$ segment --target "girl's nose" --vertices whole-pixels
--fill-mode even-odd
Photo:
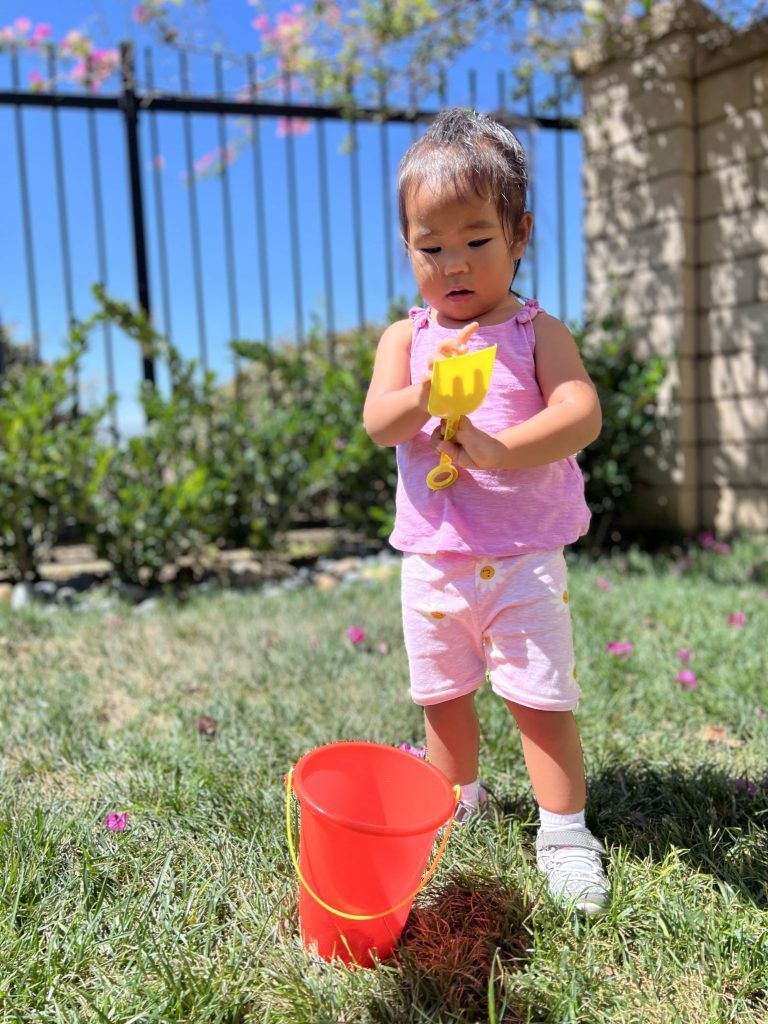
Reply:
[[[462,273],[468,269],[468,261],[466,255],[462,253],[450,253],[446,252],[444,257],[443,268],[443,274],[448,275]]]

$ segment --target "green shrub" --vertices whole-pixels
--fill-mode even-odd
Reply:
[[[140,397],[148,424],[141,435],[132,438],[116,451],[95,501],[94,538],[99,554],[113,562],[116,574],[125,581],[153,585],[161,581],[163,567],[183,559],[192,566],[212,547],[245,544],[261,548],[271,548],[290,520],[292,508],[304,484],[305,461],[300,449],[283,443],[284,413],[255,419],[240,400],[221,392],[211,371],[200,376],[195,360],[185,361],[174,348],[151,327],[143,313],[110,298],[96,288],[101,309],[92,322],[107,318],[140,344],[142,351],[166,363],[170,379],[169,395],[163,395],[159,389],[143,382]]]
[[[658,393],[666,372],[666,360],[657,354],[642,358],[633,353],[627,322],[616,312],[612,311],[599,322],[576,329],[574,333],[585,367],[596,387],[602,408],[603,422],[600,436],[578,455],[578,460],[584,473],[586,500],[597,522],[592,537],[594,546],[599,547],[610,525],[624,510],[644,458],[644,449],[660,440],[664,419],[658,403]]]
[[[314,330],[304,348],[285,346],[276,351],[259,342],[240,341],[233,346],[238,353],[255,364],[248,378],[249,403],[259,418],[280,424],[281,436],[274,436],[275,445],[301,454],[305,466],[299,471],[303,486],[295,494],[295,520],[346,525],[372,535],[386,536],[391,530],[396,472],[394,451],[375,445],[366,434],[362,419],[362,410],[373,364],[378,333],[352,331],[337,337],[333,362],[325,352],[326,341]]]
[[[76,324],[65,356],[50,364],[15,363],[0,380],[0,561],[3,573],[16,580],[33,579],[38,576],[40,565],[64,528],[71,523],[89,518],[91,504],[109,465],[111,452],[98,441],[98,428],[111,403],[74,417],[71,410],[72,394],[71,378],[87,346],[84,325]]]

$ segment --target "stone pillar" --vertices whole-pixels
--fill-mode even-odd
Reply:
[[[584,223],[587,276],[586,316],[603,314],[612,301],[627,318],[638,353],[659,352],[671,361],[662,401],[671,421],[664,448],[669,457],[650,452],[633,500],[632,520],[653,527],[696,530],[768,529],[768,157],[768,26],[738,36],[693,0],[657,6],[649,34],[633,33],[633,43],[609,48],[594,44],[573,54],[573,70],[583,83]]]

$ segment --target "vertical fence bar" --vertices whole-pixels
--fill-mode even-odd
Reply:
[[[105,237],[106,239],[102,183],[98,155],[98,141],[96,115],[94,109],[88,109],[89,143],[93,189],[94,216],[99,276],[100,283],[106,289],[108,285],[108,274]],[[110,394],[116,394],[111,324],[105,320],[102,326],[104,342],[107,383]],[[116,403],[110,409],[111,429],[113,439],[116,443],[119,438]]]
[[[535,241],[536,221],[535,158],[536,151],[535,142],[536,125],[535,121],[533,87],[532,78],[528,78],[527,99],[529,122],[529,151],[528,156],[529,178],[530,210],[533,215],[533,226],[531,235],[530,246],[532,254],[532,297],[538,297],[539,291],[538,256],[538,247]]]
[[[186,165],[193,267],[198,335],[201,364],[204,370],[208,369],[206,321],[202,277],[202,268],[198,212],[190,114],[186,111],[183,115],[185,153]],[[183,95],[189,95],[189,80],[187,54],[183,50],[179,52],[180,73]]]
[[[72,276],[70,239],[66,197],[66,187],[62,149],[60,121],[60,113],[57,105],[52,106],[52,127],[57,203],[59,222],[60,247],[66,304],[68,329],[71,333],[74,320],[74,296]],[[79,408],[79,369],[76,363],[72,368],[73,414],[77,417]],[[52,91],[56,92],[56,55],[52,46],[48,52],[48,72]]]
[[[2,316],[0,313],[0,377],[4,376],[6,372],[6,367],[5,334],[3,326]]]
[[[324,258],[323,262],[325,295],[327,311],[327,326],[328,357],[331,363],[335,363],[336,347],[335,315],[333,283],[332,252],[330,232],[329,189],[327,167],[327,157],[324,119],[318,119],[316,123],[318,148],[318,166],[319,172],[321,228]],[[316,103],[320,101],[316,93]]]
[[[136,279],[139,304],[149,320],[151,316],[150,295],[147,262],[138,126],[138,105],[135,89],[135,69],[133,45],[129,42],[120,43],[122,90],[120,104],[123,112],[127,143],[129,167]],[[155,370],[153,357],[143,350],[142,355],[143,378],[146,382],[155,385]]]
[[[232,222],[232,213],[228,165],[229,167],[229,154],[226,142],[226,115],[217,115],[220,156],[222,168],[221,175],[225,252],[228,283],[228,295],[230,311],[230,331],[233,340],[240,337],[239,323],[237,287]],[[217,97],[220,101],[224,99],[222,64],[221,53],[216,53],[214,57],[215,76]],[[239,358],[233,353],[236,382],[239,374]]]
[[[364,290],[364,273],[362,251],[362,225],[358,130],[356,120],[352,120],[350,129],[351,135],[351,162],[350,166],[353,231],[357,301],[358,323],[361,330],[365,327]],[[350,83],[350,94],[353,87]]]
[[[468,73],[469,95],[470,105],[473,110],[475,110],[477,105],[477,75],[476,70],[470,69]]]
[[[59,220],[60,249],[67,315],[70,325],[74,316],[74,307],[69,232],[66,199],[66,190],[62,151],[59,108],[54,104],[52,108],[52,127],[57,204]],[[55,93],[56,60],[54,49],[50,48],[48,56],[48,71],[52,89]]]
[[[268,272],[263,175],[261,154],[260,117],[253,115],[251,119],[253,134],[253,177],[257,240],[259,248],[259,265],[264,339],[269,347],[272,343],[272,330]],[[253,103],[258,99],[256,65],[253,56],[249,55],[247,59],[249,86]]]
[[[288,205],[291,253],[297,338],[300,348],[304,343],[303,320],[303,299],[301,283],[301,272],[299,250],[298,213],[295,156],[295,147],[293,138],[291,118],[286,116],[286,156],[288,187]],[[287,105],[291,105],[291,76],[287,73],[283,78],[284,97]]]
[[[418,102],[416,86],[412,72],[409,75],[409,111],[413,116],[418,109]],[[414,115],[411,123],[411,131],[412,141],[416,141],[419,135],[419,124]]]
[[[390,192],[390,160],[388,140],[387,121],[385,115],[381,121],[379,137],[382,172],[382,201],[384,224],[384,233],[386,257],[385,262],[386,281],[388,304],[392,304],[394,300],[394,284],[393,245],[391,221],[392,214]],[[387,99],[385,77],[383,72],[380,79],[379,101],[382,111],[386,111]]]
[[[40,346],[40,331],[37,288],[35,269],[34,248],[31,220],[31,212],[27,171],[26,146],[21,107],[17,105],[14,110],[18,168],[20,187],[26,270],[32,330],[33,348],[35,359],[39,360],[41,355]],[[20,82],[17,47],[13,46],[11,55],[13,88],[20,91]]]
[[[559,272],[559,316],[561,320],[565,321],[567,317],[567,299],[566,268],[565,264],[566,256],[565,194],[563,139],[564,129],[558,128],[556,132],[556,163],[557,185],[557,199]],[[558,119],[562,117],[562,100],[561,79],[558,74],[555,78],[556,88],[556,115]]]
[[[167,248],[165,224],[161,159],[157,126],[157,114],[150,109],[148,111],[150,135],[150,143],[153,173],[155,216],[157,228],[161,285],[162,289],[163,323],[165,336],[171,341],[173,335],[170,302],[170,293]],[[148,89],[151,94],[154,90],[153,61],[151,50],[148,46],[145,50],[145,63]]]

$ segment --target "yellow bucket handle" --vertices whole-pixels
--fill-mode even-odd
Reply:
[[[295,850],[292,832],[291,813],[291,801],[293,770],[293,766],[286,776],[286,829],[291,860],[298,876],[307,891],[321,907],[333,914],[349,920],[362,921],[375,920],[389,915],[414,899],[415,897],[433,876],[445,850],[453,824],[453,814],[449,821],[432,863],[414,892],[388,910],[379,913],[367,915],[357,915],[344,912],[332,907],[323,901],[313,890],[309,885],[301,872]],[[460,785],[453,786],[456,804],[461,793]]]

